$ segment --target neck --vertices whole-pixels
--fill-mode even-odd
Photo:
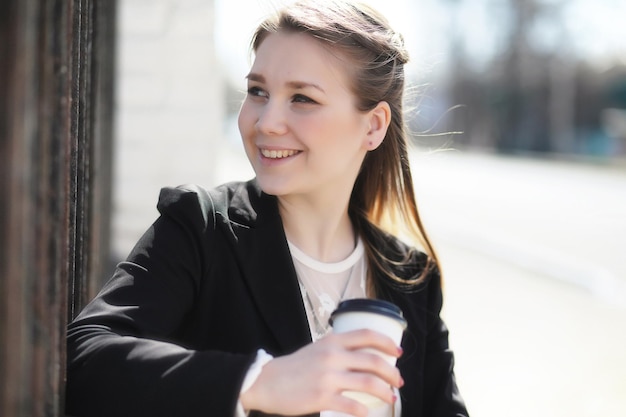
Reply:
[[[279,197],[279,209],[287,238],[302,251],[313,258],[323,262],[337,262],[343,260],[354,250],[356,241],[355,233],[348,214],[348,200],[322,203],[311,201],[301,197],[290,196],[288,197]]]

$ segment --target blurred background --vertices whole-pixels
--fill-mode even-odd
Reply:
[[[458,381],[473,416],[564,416],[585,417],[623,414],[626,409],[626,48],[626,2],[612,0],[370,0],[404,36],[413,59],[407,68],[415,182],[422,216],[442,259],[445,281],[444,317],[451,328],[451,344],[456,353]],[[122,259],[156,216],[156,201],[160,187],[195,182],[207,186],[253,176],[239,143],[236,119],[250,61],[248,42],[256,25],[282,2],[266,0],[127,0],[119,2],[117,48],[112,252],[113,261]]]

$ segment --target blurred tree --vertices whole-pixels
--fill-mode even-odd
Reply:
[[[626,74],[623,75],[615,81],[609,83],[607,94],[610,106],[617,108],[626,109]]]

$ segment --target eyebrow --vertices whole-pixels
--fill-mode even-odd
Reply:
[[[309,82],[301,81],[291,81],[286,83],[287,86],[294,89],[303,89],[308,87],[317,89],[323,93],[325,93],[325,91],[322,87],[317,84]],[[250,73],[245,77],[249,80],[261,83],[266,83],[266,79],[263,75],[256,73]]]

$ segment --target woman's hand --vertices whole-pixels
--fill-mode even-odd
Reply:
[[[246,410],[254,410],[285,415],[298,415],[330,410],[337,411],[360,417],[367,417],[368,408],[355,400],[342,395],[343,391],[358,391],[368,393],[390,404],[396,401],[390,386],[398,388],[404,384],[398,369],[390,364],[377,354],[360,350],[366,348],[373,348],[396,358],[401,355],[401,349],[389,338],[379,333],[369,330],[359,330],[340,334],[331,334],[289,355],[275,358],[265,365],[256,381],[239,399]]]

